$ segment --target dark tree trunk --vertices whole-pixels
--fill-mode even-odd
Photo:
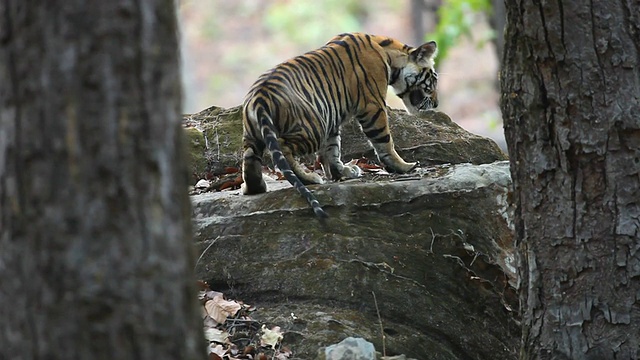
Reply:
[[[590,2],[560,1],[507,1],[507,21],[505,51],[501,76],[503,114],[514,185],[516,210],[516,233],[520,258],[520,283],[523,336],[522,359],[637,359],[640,355],[640,280],[640,101],[640,2],[631,0],[616,1],[596,0]]]
[[[8,0],[0,2],[0,275],[0,359],[192,359],[205,357],[193,286],[189,206],[179,118],[180,98],[175,10],[173,0],[43,1]]]

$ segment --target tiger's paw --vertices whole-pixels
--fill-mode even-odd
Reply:
[[[418,162],[412,162],[408,163],[403,161],[392,165],[388,164],[386,165],[386,169],[391,172],[400,173],[406,173],[410,172],[420,165],[419,164]]]
[[[241,185],[242,193],[245,195],[253,195],[262,193],[266,192],[266,183],[261,178],[259,182],[249,183],[245,182]]]
[[[302,172],[304,173],[296,174],[301,181],[306,185],[320,184],[324,184],[325,180],[318,174],[314,172]]]

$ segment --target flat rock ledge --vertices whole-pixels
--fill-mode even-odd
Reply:
[[[268,182],[268,193],[246,197],[236,190],[192,195],[198,261],[196,275],[227,296],[256,305],[255,319],[283,328],[285,332],[283,343],[294,351],[293,359],[322,359],[327,346],[338,343],[348,337],[358,337],[373,343],[378,353],[384,347],[388,356],[403,354],[416,359],[515,359],[519,342],[515,263],[513,248],[512,213],[508,200],[511,186],[508,161],[500,161],[488,164],[440,165],[422,168],[408,175],[329,183],[310,187],[331,218],[323,222],[318,220],[302,197],[284,181]]]

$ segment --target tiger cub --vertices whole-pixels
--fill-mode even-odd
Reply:
[[[309,171],[293,157],[298,155],[317,154],[327,179],[355,178],[362,175],[357,165],[346,165],[341,161],[340,125],[354,117],[374,148],[379,159],[390,172],[405,173],[413,170],[418,163],[405,161],[397,154],[389,129],[385,101],[388,85],[392,86],[396,95],[401,98],[409,113],[415,113],[437,107],[437,74],[434,69],[434,58],[437,52],[437,45],[433,40],[415,48],[411,47],[391,38],[360,33],[345,33],[335,37],[322,47],[281,63],[259,77],[246,96],[243,106],[243,194],[254,194],[266,192],[266,185],[262,177],[262,157],[265,147],[270,151],[274,162],[286,178],[305,197],[318,217],[328,216],[305,184],[320,184],[324,181],[318,174]]]

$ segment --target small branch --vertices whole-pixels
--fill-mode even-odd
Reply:
[[[216,139],[215,139],[217,146],[217,159],[219,160],[221,155],[220,154],[220,143],[218,134],[217,127],[215,127],[215,135]]]
[[[204,255],[213,244],[216,243],[220,236],[217,237],[211,241],[211,242],[205,249],[201,254],[196,262],[194,266],[194,270],[196,269],[200,261]]]
[[[443,254],[444,259],[445,258],[452,259],[456,260],[459,265],[463,268],[469,272],[472,272],[466,265],[462,259],[460,257],[448,254]]]
[[[383,357],[386,357],[386,346],[384,330],[377,301],[376,296],[374,291],[372,291],[372,293],[377,314],[380,326],[380,329],[382,341],[382,351]]]
[[[415,284],[415,285],[424,289],[428,289],[425,285],[411,278],[395,274],[394,272],[394,268],[385,263],[377,263],[367,262],[360,260],[356,259],[352,259],[347,261],[343,260],[339,260],[337,261],[352,263],[359,263],[363,265],[368,268],[373,268],[378,270],[383,273],[395,278],[411,282]],[[385,269],[391,269],[389,270]]]
[[[433,254],[433,246],[435,239],[436,235],[434,233],[432,228],[430,226],[430,230],[432,235],[432,240],[430,246],[429,252],[432,254]]]
[[[478,252],[474,252],[474,256],[469,266],[469,267],[473,266],[473,264],[477,258],[479,254]]]

